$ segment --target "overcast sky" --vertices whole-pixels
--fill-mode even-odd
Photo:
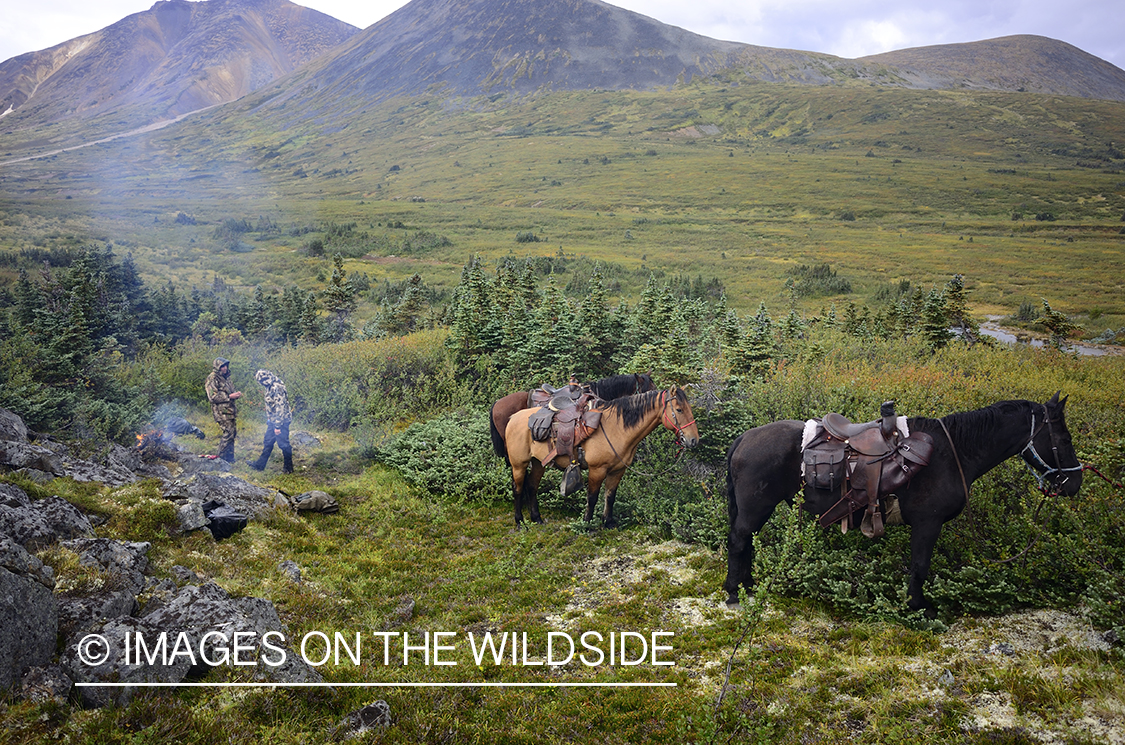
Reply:
[[[883,0],[750,0],[621,0],[611,3],[709,37],[770,47],[820,52],[850,58],[910,47],[983,40],[1013,34],[1036,34],[1064,41],[1125,69],[1125,4],[1118,0],[905,0],[895,3]],[[154,0],[0,0],[0,62],[28,51],[39,50],[103,28],[128,15],[149,9]],[[307,0],[301,3],[363,29],[405,4],[407,0]]]

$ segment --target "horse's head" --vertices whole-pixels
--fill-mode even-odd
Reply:
[[[634,393],[640,393],[657,390],[657,387],[653,381],[651,373],[634,373],[635,388]]]
[[[685,447],[693,447],[699,443],[699,434],[693,413],[684,390],[674,385],[670,389],[661,392],[661,397],[663,405],[662,422],[664,426],[675,434],[678,441]]]
[[[1081,487],[1083,468],[1074,451],[1071,436],[1065,424],[1064,409],[1068,397],[1059,398],[1059,391],[1044,405],[1041,412],[1033,405],[1031,437],[1021,454],[1025,461],[1038,475],[1042,486],[1044,481],[1049,484],[1051,492],[1067,496],[1074,496]]]

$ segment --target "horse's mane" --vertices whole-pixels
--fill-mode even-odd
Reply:
[[[908,423],[911,430],[920,429],[932,435],[940,435],[944,440],[944,432],[941,425],[943,421],[959,448],[975,448],[995,439],[997,428],[1001,421],[1023,411],[1031,412],[1032,403],[1025,400],[1009,400],[998,402],[979,409],[949,414],[940,420],[922,417],[911,418]]]
[[[652,409],[660,405],[662,390],[655,390],[623,397],[608,402],[602,411],[615,411],[620,416],[625,427],[630,428],[637,426],[645,415]],[[676,389],[676,399],[681,402],[686,403],[687,399],[686,393],[681,389]]]
[[[611,400],[637,393],[639,384],[641,390],[653,390],[653,385],[651,379],[647,374],[638,376],[633,374],[621,374],[600,379],[586,384],[600,399]]]

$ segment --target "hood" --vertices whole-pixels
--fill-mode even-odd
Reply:
[[[227,373],[228,377],[230,373],[229,366],[229,360],[221,357],[217,357],[213,363],[213,371],[217,373],[222,374],[221,369],[225,364],[228,368]]]
[[[255,379],[262,385],[268,388],[272,387],[281,381],[275,374],[268,370],[260,369],[255,373]]]

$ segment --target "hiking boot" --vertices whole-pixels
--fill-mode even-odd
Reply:
[[[288,474],[293,472],[293,467],[292,452],[283,452],[283,472]]]
[[[259,461],[247,461],[246,464],[249,467],[257,471],[264,471],[264,465]]]

